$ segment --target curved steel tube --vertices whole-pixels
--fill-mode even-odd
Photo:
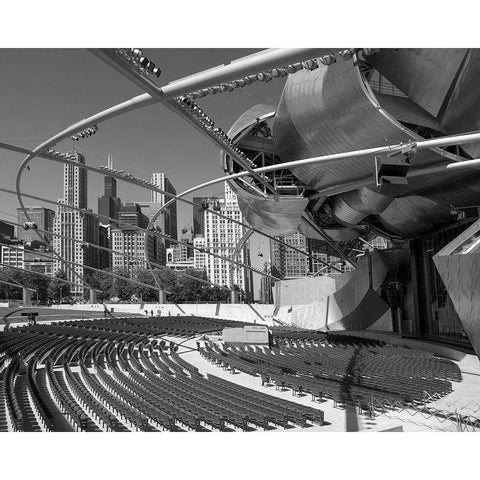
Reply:
[[[251,229],[247,230],[237,244],[233,253],[232,253],[231,259],[236,259],[238,256],[241,250],[245,244],[252,235],[255,232]],[[235,294],[234,289],[233,291],[234,279],[234,270],[233,266],[230,270],[229,275],[230,279],[230,283],[232,290],[232,299]]]
[[[117,174],[104,171],[98,168],[89,166],[65,159],[60,159],[47,154],[44,154],[43,158],[61,163],[68,164],[81,168],[99,173],[105,176],[108,175],[144,188],[166,194],[169,196],[173,196],[171,193],[165,192],[159,188],[139,185],[134,181]],[[21,198],[22,194],[18,186],[16,194],[22,209],[28,221],[32,221],[26,210]],[[166,238],[175,243],[180,244],[181,242],[166,235],[158,232],[149,232],[155,235]],[[22,165],[26,166],[25,159],[20,167],[17,176],[17,185],[19,185],[21,177],[23,173]],[[207,251],[206,253],[209,255],[218,257],[232,263],[231,259]],[[258,271],[250,266],[235,262],[240,266],[244,267],[261,274],[266,275],[265,273]],[[85,212],[84,210],[54,202],[64,208],[68,207],[69,208],[80,211]],[[101,215],[91,212],[87,212],[89,215],[103,217]],[[147,260],[148,269],[153,270],[148,258]],[[71,269],[72,273],[78,277],[79,276],[75,270]],[[65,261],[54,252],[53,252],[57,258],[62,261]],[[144,231],[146,230],[136,227],[137,230]],[[44,241],[38,232],[37,234],[42,241]],[[157,283],[157,287],[160,291],[161,289]],[[128,226],[129,224],[122,222],[123,224]],[[272,279],[276,279],[276,277],[272,277]],[[34,155],[30,158],[33,159]]]
[[[256,173],[265,173],[298,166],[320,163],[326,166],[333,164],[339,161],[344,161],[361,156],[385,153],[393,153],[400,150],[406,146],[405,144],[395,144],[397,145],[384,146],[327,155],[298,160],[254,169]],[[448,145],[473,143],[480,140],[480,131],[466,134],[442,137],[428,140],[412,142],[409,144],[412,148],[423,149]],[[164,204],[152,218],[149,224],[148,228],[150,228],[161,213],[176,200],[180,200],[185,196],[207,187],[230,180],[244,177],[249,175],[249,171],[244,171],[216,178],[190,188],[179,194]],[[339,185],[336,192],[331,188],[327,191],[323,191],[313,195],[312,199],[320,197],[326,194],[332,195],[332,194],[357,188],[361,186],[368,185],[373,183],[372,177],[356,181],[344,186]],[[269,238],[273,238],[255,229],[253,230]]]
[[[152,262],[152,265],[161,269],[167,269],[173,272],[178,276],[182,275],[194,280],[224,289],[230,291],[229,288],[201,278],[190,275],[184,272],[176,272],[163,265]],[[64,204],[40,197],[26,194],[22,196],[64,207],[73,210],[81,212],[86,212],[79,208]],[[137,260],[144,261],[144,258],[137,257],[105,247],[99,246],[101,245],[89,244],[94,248],[112,253],[120,254],[125,257]],[[65,238],[76,243],[86,243],[84,241],[63,235],[50,232],[37,228],[37,232],[51,235],[56,237]],[[87,212],[92,216],[102,219],[116,221],[113,218],[91,212]],[[0,191],[12,194],[16,194],[16,192],[11,190],[0,187]],[[21,227],[24,226],[13,221],[3,220],[4,222]],[[144,230],[134,225],[122,222],[123,225],[138,229],[143,231]],[[50,243],[45,239],[46,244]]]
[[[76,123],[38,146],[24,160],[19,168],[16,180],[16,187],[18,200],[27,220],[32,221],[22,201],[20,190],[20,181],[23,170],[36,155],[71,134],[93,123],[98,123],[114,117],[133,109],[139,108],[161,100],[165,100],[181,93],[183,88],[184,93],[189,89],[201,88],[219,80],[223,72],[225,80],[231,74],[232,78],[242,73],[246,73],[249,68],[266,68],[267,63],[262,63],[262,55],[258,54],[245,59],[240,60],[235,64],[219,67],[208,72],[203,72],[194,76],[170,84],[170,89],[168,94],[165,90],[168,86],[163,89],[150,85],[150,89],[156,98],[152,97],[148,94],[144,94],[103,111],[93,116]],[[290,55],[297,60],[303,49],[301,49],[290,52],[279,50],[272,54],[272,60],[273,64],[283,61]],[[321,49],[308,51],[308,57],[318,55]],[[272,53],[267,51],[266,56]],[[127,76],[132,77],[132,72]]]
[[[82,266],[87,269],[106,274],[129,282],[141,286],[154,290],[159,291],[159,289],[155,286],[149,285],[139,281],[124,277],[120,275],[114,273],[81,264],[77,262],[70,261],[64,259],[60,260],[64,263],[76,266]],[[88,285],[86,281],[85,283],[89,289],[96,290]],[[53,278],[55,277],[50,277]]]
[[[30,273],[50,279],[50,280],[55,279],[55,280],[63,283],[67,283],[71,285],[80,287],[85,288],[85,286],[83,285],[77,284],[71,281],[54,277],[31,270],[27,270]],[[5,268],[9,268],[15,270],[22,271],[20,272],[25,272],[26,270],[18,267],[14,267],[9,265],[5,265],[1,264]],[[99,290],[93,289],[99,292],[101,291]],[[9,245],[7,246],[11,247],[13,246]]]

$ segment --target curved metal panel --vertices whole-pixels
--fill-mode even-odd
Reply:
[[[396,118],[383,108],[373,93],[362,83],[361,74],[352,62],[338,62],[328,67],[322,67],[311,72],[299,72],[288,79],[274,120],[273,131],[275,141],[279,154],[284,161],[317,156],[396,143],[406,143],[411,140],[421,140],[422,138],[400,124]],[[305,184],[316,191],[336,185],[363,179],[374,174],[374,159],[370,157],[360,157],[353,160],[347,160],[326,166],[319,164],[293,168],[292,172]],[[419,167],[436,164],[446,158],[453,160],[460,159],[456,155],[448,154],[438,149],[419,151],[412,163]],[[410,102],[393,103],[388,103],[405,118],[416,119],[432,124],[433,120],[420,109],[415,109]]]
[[[329,66],[322,65],[314,71],[302,70],[288,77],[273,123],[273,140],[277,153],[282,160],[287,161],[421,139],[419,135],[410,130],[401,123],[422,126],[438,132],[453,133],[480,128],[477,106],[480,102],[480,92],[475,82],[480,73],[480,51],[461,49],[412,49],[394,50],[388,49],[367,57],[368,61],[385,77],[411,98],[374,93],[355,61],[339,61]],[[401,193],[404,197],[392,201],[390,197],[375,192],[372,187],[359,188],[369,178],[373,178],[374,162],[373,157],[362,157],[327,165],[315,164],[293,168],[292,173],[307,187],[326,196],[331,192],[342,192],[328,200],[334,219],[345,225],[354,225],[369,215],[375,215],[388,231],[406,236],[418,234],[435,226],[450,221],[449,212],[450,203],[458,207],[478,203],[479,190],[471,180],[479,176],[475,171],[438,172],[427,175],[408,176],[408,188]],[[274,203],[255,196],[247,191],[240,203],[247,219],[275,234],[297,230],[311,238],[319,238],[319,233],[299,217],[300,210],[296,210],[296,216],[277,207],[263,207]],[[418,151],[411,161],[411,171],[448,162],[461,160],[460,156],[436,148]],[[273,112],[273,106],[257,105],[240,117],[228,133],[237,140],[254,125],[258,117]],[[337,242],[358,237],[356,228],[333,228],[330,237]],[[464,149],[475,154],[477,145]],[[243,192],[242,183],[237,187]],[[480,156],[480,145],[476,156]]]
[[[411,137],[384,119],[376,107],[366,96],[361,84],[357,70],[353,63],[341,61],[328,67],[324,66],[310,72],[300,72],[288,78],[273,125],[273,133],[279,154],[283,160],[293,160],[389,144],[394,143],[407,142]],[[353,161],[347,161],[335,164],[335,168],[310,165],[296,168],[291,170],[300,180],[313,189],[325,188],[331,185],[362,178],[373,172],[373,158],[358,158]]]
[[[480,359],[480,253],[478,248],[460,248],[467,243],[475,247],[475,242],[479,241],[480,220],[472,225],[432,258],[443,281],[464,329],[467,334],[476,354]]]
[[[249,192],[248,192],[234,181],[229,182],[232,189],[237,196],[239,206],[246,221],[252,226],[270,235],[286,235],[296,232],[300,223],[302,215],[309,200],[302,197],[285,196],[271,197],[264,198]]]
[[[480,90],[478,86],[480,75],[480,49],[471,49],[469,50],[455,86],[450,96],[448,104],[442,117],[441,122],[447,132],[451,134],[480,129],[480,117],[479,113],[480,97]],[[480,143],[463,146],[464,150],[468,152],[473,158],[480,156]]]
[[[332,203],[332,214],[340,223],[356,224],[370,214],[379,213],[383,212],[388,205],[392,202],[393,198],[382,195],[364,187],[335,197]]]
[[[333,241],[340,242],[350,241],[355,239],[359,237],[363,231],[358,228],[340,227],[322,227],[322,231]],[[303,217],[302,220],[298,227],[298,231],[307,237],[310,238],[323,241],[326,239],[320,235],[318,231],[312,228],[306,220]]]
[[[326,328],[331,329],[339,329],[367,328],[381,318],[389,310],[388,306],[377,293],[386,277],[387,273],[387,268],[380,254],[376,251],[371,254],[371,266],[367,257],[362,258],[357,269],[344,275],[349,279],[345,282],[339,282],[344,285],[336,289],[335,293],[325,295],[318,301],[319,291],[316,295],[311,288],[311,302],[304,305],[299,305],[278,315],[282,321],[289,325],[312,329]],[[281,290],[283,285],[288,299],[295,295],[295,288],[303,288],[304,281],[285,281],[280,283],[280,305],[286,305],[282,300]],[[372,274],[372,283],[370,286],[369,275],[370,267]]]
[[[430,128],[439,132],[446,133],[436,118],[431,115],[425,110],[411,100],[407,98],[393,96],[376,93],[375,95],[378,101],[384,109],[398,121],[426,127]]]
[[[450,205],[442,205],[434,201],[427,198],[416,196],[410,196],[396,199],[391,203],[383,213],[378,215],[377,217],[385,228],[389,231],[402,236],[411,236],[416,235],[428,230],[432,229],[435,225],[451,221],[450,210]]]
[[[264,104],[257,104],[242,114],[233,124],[228,131],[227,134],[232,140],[235,140],[239,133],[240,133],[247,128],[255,124],[257,119],[258,118],[275,111],[276,107],[270,105]]]
[[[382,49],[376,53],[365,58],[370,64],[404,93],[436,118],[452,85],[468,49],[431,49],[405,48],[403,49]]]

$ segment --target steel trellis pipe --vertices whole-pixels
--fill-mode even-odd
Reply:
[[[31,270],[27,270],[16,267],[10,265],[6,265],[2,264],[4,268],[8,268],[23,272],[27,271],[27,272],[50,279],[50,280],[54,279],[56,281],[63,283],[67,283],[71,285],[78,286],[83,288],[86,286],[78,284],[77,284],[71,281],[65,279],[57,278],[59,277],[54,277]],[[94,289],[98,292],[100,292],[100,290],[99,290]],[[11,247],[10,244],[9,247]]]
[[[146,287],[153,290],[159,290],[157,287],[140,282],[136,280],[130,279],[114,273],[81,264],[77,262],[69,261],[62,258],[62,262],[76,266],[82,266],[87,269],[102,273],[118,278],[125,280],[140,286]],[[88,286],[87,283],[88,288],[98,291],[98,290]],[[38,254],[41,256],[47,256],[45,253],[44,255]],[[56,277],[50,277],[53,279]]]
[[[91,212],[85,212],[85,210],[72,206],[67,205],[40,197],[26,194],[22,195],[26,197],[42,201],[81,212],[87,213],[98,218],[102,218],[108,220],[116,221],[116,219]],[[194,280],[211,285],[216,286],[222,289],[230,290],[229,288],[201,278],[181,272],[174,271],[163,265],[152,262],[152,265],[158,268],[167,269],[175,274],[179,276],[181,275]],[[111,253],[115,253],[139,261],[143,261],[146,259],[137,257],[121,252],[94,244],[90,244],[91,246],[100,250],[107,251]],[[64,238],[73,242],[82,244],[87,242],[63,235],[46,231],[37,228],[36,231],[56,237]],[[145,231],[144,229],[122,221],[122,225],[129,226],[133,228],[137,228],[138,230]],[[13,221],[3,220],[7,223],[21,227],[24,226]],[[16,194],[16,192],[0,187],[0,190],[7,193]],[[45,241],[48,245],[50,242]],[[73,285],[79,285],[74,283],[73,283]],[[64,261],[62,258],[60,261]]]
[[[44,158],[58,162],[72,165],[79,168],[83,168],[104,175],[110,175],[130,183],[137,185],[135,181],[116,174],[111,174],[95,167],[89,166],[65,159],[61,159],[48,155],[44,155]],[[229,262],[249,269],[260,274],[268,276],[268,275],[240,262],[233,261],[228,258],[207,251],[203,253],[223,259]],[[94,216],[103,217],[102,215],[96,214],[65,204],[54,202],[52,202],[62,207],[76,210]],[[22,193],[19,189],[16,193],[26,218],[31,221],[30,217],[27,212],[21,198]],[[180,244],[181,242],[166,235],[156,232],[150,232],[157,236],[168,239],[175,243]],[[167,193],[159,189],[143,185],[139,185],[146,189],[158,191],[161,193]],[[19,183],[19,174],[21,178],[23,171],[21,167],[20,167],[17,177],[17,183]],[[153,270],[148,258],[147,260],[147,264],[150,270]],[[136,230],[147,232],[139,227],[133,226]],[[122,221],[122,225],[132,226],[132,225]],[[54,253],[60,261],[65,261],[55,253]],[[78,273],[74,270],[71,271],[78,277]],[[42,237],[37,233],[37,234],[43,242]],[[270,278],[278,280],[275,276]],[[161,287],[157,285],[159,292]],[[195,246],[191,248],[198,249]],[[156,280],[155,275],[153,280]],[[173,194],[167,194],[171,196]]]

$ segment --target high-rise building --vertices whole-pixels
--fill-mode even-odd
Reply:
[[[39,206],[30,206],[25,208],[31,221],[35,223],[39,229],[49,232],[53,232],[53,225],[55,214],[53,210]],[[26,230],[18,226],[17,231],[17,238],[25,242],[39,241],[39,238],[35,231],[31,229]],[[17,208],[17,223],[23,225],[27,220],[25,213],[21,208]],[[52,239],[52,235],[46,234],[45,236],[49,244]]]
[[[204,202],[208,202],[208,197],[193,197],[193,203],[196,205],[193,205],[193,237],[198,236],[202,237],[205,233],[204,228]]]
[[[162,233],[169,235],[174,239],[177,239],[177,204],[175,201],[165,209],[165,213],[163,216],[163,220],[161,220],[162,215],[161,214],[158,220],[162,223],[154,224],[161,229]],[[153,173],[151,181],[162,190],[176,196],[176,191],[169,179],[168,179],[164,173]],[[151,203],[156,204],[149,207],[152,215],[162,206],[171,199],[171,197],[159,192],[151,191]],[[164,244],[167,249],[170,245],[170,243],[167,239]],[[144,211],[145,214],[151,218],[151,216]]]
[[[67,274],[67,280],[80,284],[84,274],[92,271],[83,267],[98,267],[98,250],[89,245],[99,245],[99,226],[98,219],[90,214],[91,210],[87,210],[87,170],[66,163],[64,170],[63,199],[58,199],[60,203],[85,210],[81,212],[60,206],[57,207],[54,223],[53,234],[53,249],[63,259],[69,262],[74,262],[78,265],[67,264],[55,257],[54,262],[54,272],[62,270]],[[83,288],[79,285],[72,285],[71,292],[73,296],[83,296]],[[76,160],[79,164],[85,164],[85,159],[82,154],[75,152]],[[56,236],[58,234],[68,238]]]
[[[195,248],[194,253],[194,265],[195,269],[200,270],[206,271],[207,265],[206,258],[207,260],[207,255],[201,251],[205,249],[206,245],[206,241],[205,237],[196,236],[193,240],[193,244]]]
[[[99,243],[98,243],[100,247],[111,248],[111,236],[110,234],[111,230],[111,226],[105,226],[99,225]],[[103,269],[109,268],[112,264],[112,256],[111,252],[104,250],[99,249],[98,253],[99,259],[99,263],[98,268]]]
[[[147,216],[143,214],[139,205],[133,202],[127,202],[120,207],[119,214],[119,226],[111,229],[111,234],[112,248],[114,252],[112,255],[112,265],[113,269],[125,269],[129,271],[130,275],[133,275],[135,268],[146,268],[145,251],[147,251],[148,259],[153,262],[158,263],[164,254],[162,242],[154,235],[149,235],[147,246],[145,246],[145,232],[139,229],[144,229],[148,226],[149,220]]]
[[[169,207],[161,212],[152,225],[154,227],[158,229],[158,231],[165,235],[169,235],[172,239],[177,239],[177,230],[176,219],[173,223],[171,219]],[[163,204],[151,202],[136,202],[139,206],[142,213],[147,216],[149,220],[159,211]],[[164,241],[165,245],[170,245],[173,243],[166,239]]]
[[[177,212],[176,203],[173,203],[162,210],[152,225],[155,230],[163,235],[166,235],[175,240],[178,238],[177,233]],[[162,193],[151,191],[151,201],[147,202],[143,201],[135,202],[140,208],[142,213],[147,216],[150,221],[158,211],[172,198]],[[166,249],[175,244],[170,240],[159,235],[155,237],[155,249],[153,244],[148,247],[153,248],[156,252],[157,263],[164,265],[166,264]],[[176,195],[176,190],[164,173],[154,173],[151,180],[157,187],[166,192]]]
[[[242,226],[219,216],[210,211],[204,211],[204,221],[205,237],[194,237],[194,246],[200,247],[218,255],[232,259],[236,250],[237,245],[241,239],[244,232]],[[194,256],[195,268],[204,268],[209,279],[213,283],[231,287],[236,284],[240,289],[245,290],[246,284],[246,274],[243,268],[223,259],[195,250]],[[218,212],[225,216],[241,222],[242,217],[236,196],[226,182],[225,184],[225,199],[212,198],[208,199],[210,209]],[[245,253],[242,248],[235,256],[235,260],[244,263]]]
[[[283,278],[292,278],[305,276],[309,274],[315,274],[320,273],[326,275],[333,275],[351,271],[353,267],[339,258],[323,253],[321,249],[322,242],[318,240],[308,239],[301,233],[297,232],[286,236],[277,236],[276,238],[293,247],[310,254],[310,258],[303,254],[277,242],[272,241],[272,268],[275,274]]]
[[[108,175],[104,177],[104,195],[98,198],[98,213],[103,216],[106,216],[114,219],[118,219],[118,214],[121,203],[120,199],[117,196],[117,186],[115,178]],[[100,217],[100,224],[106,225],[116,223]],[[112,162],[109,156],[108,161],[108,167],[112,168]]]
[[[272,241],[272,267],[278,274],[282,278],[286,278],[299,277],[307,275],[309,267],[308,261],[308,257],[299,252],[287,247],[281,243]],[[307,240],[305,236],[298,232],[289,235],[275,237],[285,243],[305,252],[307,252]]]

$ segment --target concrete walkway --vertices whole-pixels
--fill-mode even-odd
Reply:
[[[275,386],[262,386],[261,377],[256,377],[240,372],[233,374],[211,363],[205,359],[197,351],[180,346],[178,353],[187,361],[198,368],[203,375],[209,373],[224,379],[258,391],[296,403],[323,410],[325,417],[325,426],[313,426],[305,429],[299,428],[293,428],[288,430],[278,429],[272,431],[284,431],[293,432],[297,431],[314,432],[378,431],[401,428],[406,432],[457,431],[457,425],[451,420],[447,420],[409,409],[395,412],[377,413],[374,418],[369,418],[367,414],[359,414],[357,410],[353,408],[349,410],[339,407],[335,407],[333,400],[312,401],[310,393],[300,396],[292,395],[292,390],[277,391]],[[475,399],[480,402],[480,376],[468,374],[464,374],[462,383],[452,382],[453,392],[441,399],[437,408],[441,405],[449,405],[452,412],[456,408],[464,413],[471,412]],[[196,338],[183,343],[185,347],[196,348]],[[475,415],[480,419],[480,409]],[[354,428],[347,428],[347,420],[349,425]],[[461,408],[462,403],[467,407]]]

